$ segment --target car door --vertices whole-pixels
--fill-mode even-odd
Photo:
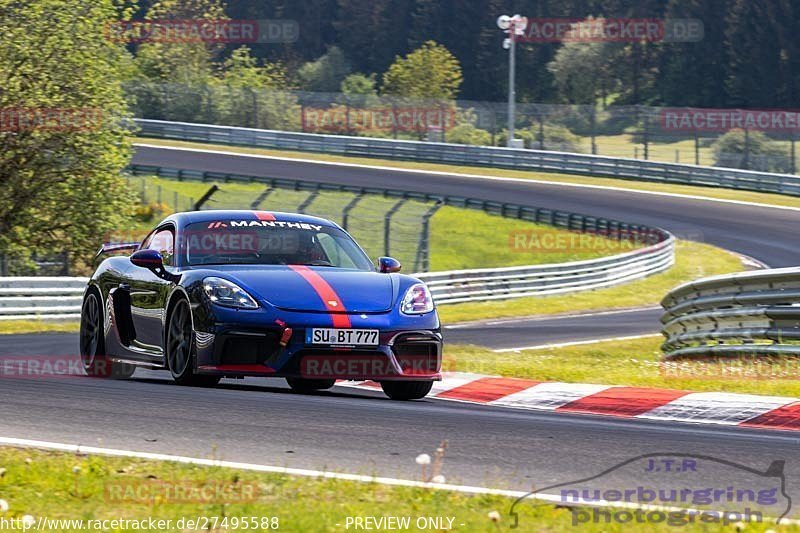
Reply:
[[[131,316],[135,332],[135,338],[131,345],[131,349],[135,351],[143,351],[156,355],[163,355],[163,336],[166,301],[172,289],[173,282],[158,276],[150,269],[139,267],[134,267],[130,272],[128,287],[130,294]],[[161,254],[166,271],[174,269],[175,230],[171,223],[154,230],[143,242],[142,249],[152,249],[157,251]]]

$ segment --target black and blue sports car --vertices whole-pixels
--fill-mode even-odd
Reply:
[[[423,398],[441,376],[442,340],[439,321],[429,289],[419,279],[399,274],[400,264],[392,258],[381,257],[377,270],[359,245],[338,224],[313,216],[263,211],[199,211],[173,214],[157,225],[142,242],[105,245],[97,256],[129,250],[133,255],[105,257],[90,280],[83,301],[80,337],[80,350],[84,369],[91,376],[129,377],[137,366],[169,370],[176,383],[212,387],[223,377],[265,376],[285,378],[295,391],[330,389],[337,380],[371,380],[379,383],[389,398],[403,400]]]

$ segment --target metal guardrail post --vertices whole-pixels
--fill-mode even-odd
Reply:
[[[391,220],[393,216],[407,201],[407,199],[403,198],[393,205],[391,209],[387,213],[384,218],[384,255],[390,256],[390,250]]]
[[[272,187],[268,187],[251,203],[250,208],[254,210],[258,209],[261,203],[271,194],[274,189]]]
[[[194,210],[200,210],[205,203],[211,198],[211,196],[219,190],[219,187],[216,185],[212,185],[206,193],[196,202],[194,206]]]
[[[358,203],[363,197],[364,193],[363,192],[358,194],[342,209],[342,228],[346,231],[348,230],[349,216],[351,210],[355,208]]]
[[[319,189],[310,193],[304,201],[297,207],[297,211],[304,214],[306,209],[308,208],[319,195]]]
[[[430,267],[430,220],[435,213],[442,207],[442,202],[437,202],[422,215],[422,224],[417,252],[414,264],[414,271],[419,272],[427,272]]]

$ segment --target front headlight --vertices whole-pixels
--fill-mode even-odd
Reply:
[[[423,314],[433,311],[434,307],[433,299],[427,286],[421,283],[419,283],[410,287],[407,291],[401,303],[400,309],[403,314]]]
[[[259,307],[254,299],[245,291],[233,282],[217,277],[207,277],[203,279],[203,287],[206,294],[213,303],[223,306],[246,309],[255,309]]]

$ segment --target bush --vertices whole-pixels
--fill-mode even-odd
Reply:
[[[712,146],[715,162],[715,166],[773,172],[791,172],[791,162],[786,151],[777,143],[761,132],[750,132],[747,136],[742,129],[735,129],[728,132],[720,137]]]
[[[565,126],[545,124],[542,129],[543,137],[543,149],[550,151],[558,151],[579,153],[583,152],[581,145],[581,138],[573,133]],[[523,139],[525,147],[531,149],[540,149],[539,126],[535,124],[529,128],[517,130],[515,132],[515,137]],[[505,129],[498,137],[499,139],[498,143],[501,147],[506,145],[507,133]]]
[[[450,129],[446,132],[446,142],[455,144],[476,145],[487,146],[491,145],[491,134],[485,130],[477,128],[471,124],[467,123],[462,123]]]

